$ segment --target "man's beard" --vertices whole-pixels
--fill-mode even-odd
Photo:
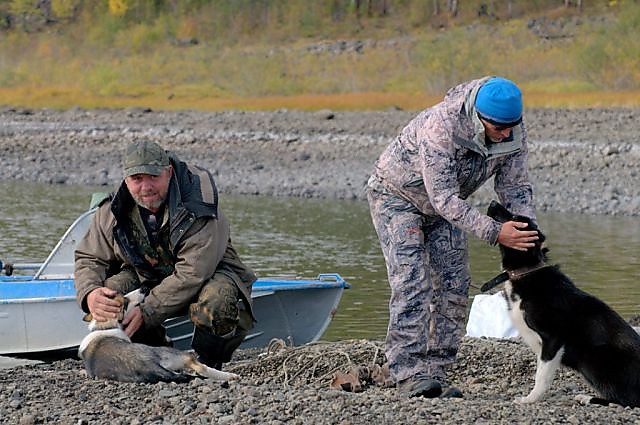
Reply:
[[[166,198],[166,195],[160,197],[159,199],[149,203],[142,200],[143,195],[144,196],[148,195],[150,194],[143,194],[139,197],[134,195],[132,195],[132,197],[136,203],[138,205],[146,209],[150,210],[150,211],[159,209],[163,204]]]

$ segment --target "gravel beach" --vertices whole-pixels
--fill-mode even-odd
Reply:
[[[515,405],[513,398],[526,395],[534,385],[535,355],[519,341],[464,338],[455,367],[449,370],[446,378],[464,392],[463,399],[407,399],[393,389],[371,384],[358,393],[329,388],[334,374],[358,366],[372,368],[383,363],[382,341],[356,340],[257,350],[239,350],[225,369],[242,375],[241,380],[224,384],[196,379],[187,384],[130,384],[88,379],[79,360],[71,358],[0,369],[0,423],[17,424],[59,423],[68,424],[209,424],[391,424],[402,423],[477,424],[548,423],[593,424],[640,423],[640,409],[579,405],[574,396],[593,393],[580,376],[562,368],[544,401],[533,405]],[[416,112],[401,111],[369,112],[296,111],[203,113],[194,111],[162,112],[140,109],[117,111],[53,110],[0,109],[0,148],[3,153],[0,180],[23,180],[69,185],[82,184],[115,186],[121,178],[121,152],[130,141],[151,138],[185,158],[213,170],[222,193],[364,200],[363,186],[379,153]],[[640,216],[640,187],[637,183],[640,161],[640,109],[536,110],[526,111],[530,145],[530,168],[538,209],[544,211]],[[474,196],[474,203],[485,206],[493,193],[488,189]]]
[[[583,406],[574,400],[578,394],[594,394],[575,373],[561,368],[545,400],[533,405],[520,405],[513,402],[514,397],[527,395],[533,386],[536,358],[520,341],[465,338],[461,346],[457,364],[448,372],[447,379],[464,391],[463,399],[411,399],[403,397],[393,388],[370,385],[358,393],[329,388],[333,371],[347,372],[352,366],[369,366],[382,361],[382,342],[363,340],[316,344],[294,348],[282,348],[274,352],[239,350],[225,369],[242,375],[241,380],[224,384],[196,379],[187,384],[143,384],[121,383],[87,378],[81,362],[73,359],[0,370],[0,422],[14,424],[58,423],[67,424],[142,424],[149,423],[172,424],[399,424],[551,424],[627,424],[640,422],[640,410],[619,407]]]

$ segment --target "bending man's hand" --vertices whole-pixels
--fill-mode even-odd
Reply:
[[[118,293],[115,290],[104,287],[93,289],[87,296],[87,305],[90,312],[96,321],[105,321],[110,319],[117,318],[121,308],[120,303],[112,298]]]
[[[144,320],[140,306],[136,306],[125,316],[122,322],[123,327],[125,332],[127,336],[132,337],[144,324]]]
[[[507,247],[521,251],[525,251],[529,248],[535,246],[535,241],[538,240],[538,232],[534,230],[533,231],[529,230],[527,231],[519,230],[527,227],[528,223],[509,221],[502,224],[498,238],[498,243],[499,243]]]

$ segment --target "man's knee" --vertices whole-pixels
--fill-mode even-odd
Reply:
[[[464,330],[467,307],[467,296],[448,292],[441,296],[438,304],[432,304],[430,307],[432,314],[430,325],[430,333],[432,340],[432,345],[440,348],[447,347],[454,347],[456,350],[460,339],[464,334]]]
[[[239,290],[235,283],[227,275],[217,274],[206,283],[198,297],[197,301],[189,306],[189,313],[191,321],[198,327],[206,330],[216,335],[223,336],[234,332],[238,326],[239,320]]]

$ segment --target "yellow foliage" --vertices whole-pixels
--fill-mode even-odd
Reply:
[[[185,109],[215,111],[234,109],[247,110],[272,110],[282,108],[298,110],[317,110],[321,109],[344,110],[381,110],[398,107],[407,110],[420,110],[433,105],[441,100],[442,96],[429,96],[419,93],[366,92],[356,93],[285,96],[243,97],[220,96],[209,86],[178,87],[156,86],[133,87],[111,83],[102,90],[91,92],[71,86],[43,86],[27,85],[15,88],[0,87],[0,96],[5,104],[21,107],[42,107],[66,109],[76,106],[89,109],[98,108],[150,107],[159,110],[181,110]],[[527,108],[576,108],[622,106],[627,107],[640,107],[640,92],[603,92],[599,91],[589,92],[556,94],[534,91],[524,89]]]
[[[139,24],[132,26],[127,32],[123,31],[117,34],[115,38],[114,45],[123,49],[130,49],[134,52],[138,53],[142,52],[146,49],[152,49],[155,43],[161,40],[161,35],[159,32],[163,29],[144,24]]]
[[[198,24],[197,20],[193,17],[185,17],[180,20],[175,34],[177,39],[184,39],[197,38],[198,34]]]
[[[199,109],[288,107],[300,109],[329,108],[376,109],[397,106],[407,109],[421,109],[432,99],[440,99],[449,87],[462,81],[492,74],[514,79],[524,88],[527,106],[592,106],[596,103],[619,106],[640,103],[632,97],[640,87],[640,7],[634,3],[609,21],[583,19],[581,24],[569,28],[567,37],[542,38],[521,14],[498,23],[486,17],[469,26],[454,26],[436,32],[428,27],[433,2],[406,0],[414,14],[396,25],[397,14],[375,21],[362,10],[358,22],[352,15],[328,16],[325,1],[261,2],[263,8],[251,7],[256,2],[207,1],[198,15],[180,12],[179,2],[143,2],[139,0],[91,0],[100,5],[100,19],[90,21],[79,8],[80,23],[67,31],[34,33],[5,31],[0,39],[0,89],[32,88],[21,102],[44,102],[47,95],[55,105],[130,106],[134,104],[173,109],[182,107]],[[57,17],[83,0],[52,0],[52,8]],[[151,4],[174,4],[174,13],[152,8]],[[325,41],[316,35],[320,32],[337,35]],[[199,44],[174,43],[197,37]],[[460,13],[472,13],[473,0]],[[344,26],[351,26],[351,36],[345,34]],[[11,105],[17,98],[1,100]],[[131,19],[112,18],[124,15]],[[34,87],[41,88],[36,97]]]
[[[38,44],[36,50],[37,56],[41,58],[49,58],[53,56],[54,54],[54,50],[55,46],[54,46],[52,41],[46,40],[44,40],[39,43]]]
[[[109,12],[113,15],[118,16],[122,16],[126,13],[129,8],[128,0],[108,0],[108,4]]]
[[[72,15],[76,7],[79,7],[79,0],[51,0],[51,9],[55,16],[62,18],[68,17]]]

